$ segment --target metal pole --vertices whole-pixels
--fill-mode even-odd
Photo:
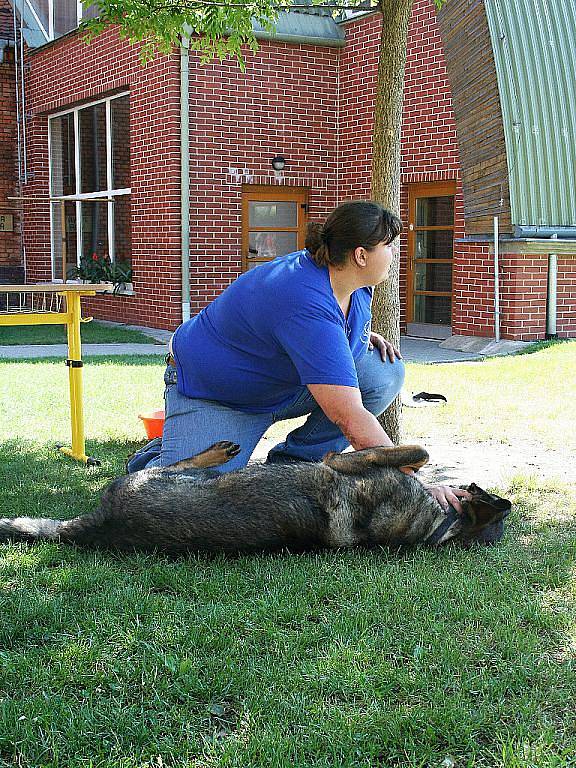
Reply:
[[[557,259],[557,254],[549,254],[548,265],[547,296],[546,321],[546,330],[545,339],[551,339],[557,338],[557,274],[558,270]]]
[[[494,313],[495,335],[495,341],[500,341],[500,314],[499,261],[499,219],[497,215],[494,218],[494,304],[495,308]]]
[[[78,292],[66,292],[67,313],[70,315],[67,323],[68,355],[67,364],[69,368],[69,378],[71,421],[72,445],[71,449],[65,448],[59,449],[64,453],[84,462],[88,461],[85,451],[84,421],[82,395],[82,371],[80,330],[81,314],[81,298]]]
[[[22,96],[22,111],[21,115],[22,123],[22,142],[23,150],[24,172],[24,183],[28,182],[27,159],[26,120],[25,84],[24,79],[24,61],[23,12],[21,10],[20,17],[20,69],[21,71],[20,84]]]
[[[13,18],[14,40],[15,64],[16,113],[17,131],[18,174],[18,179],[20,185],[22,182],[22,160],[20,116],[20,100],[19,77],[18,33],[16,10],[16,4],[14,1],[13,6]]]
[[[180,61],[181,65],[180,74],[181,138],[181,265],[182,323],[190,318],[190,182],[190,153],[189,130],[189,42],[187,38],[182,38],[180,50]]]
[[[67,256],[66,233],[66,223],[65,206],[64,201],[61,201],[61,238],[62,260],[62,275],[64,284],[67,280]]]

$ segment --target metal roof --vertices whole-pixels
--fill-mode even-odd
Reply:
[[[268,32],[261,26],[254,22],[253,27],[257,37],[288,42],[300,42],[313,45],[341,46],[345,45],[345,34],[333,18],[329,9],[305,9],[298,11],[280,12],[273,32]]]
[[[502,110],[510,184],[512,223],[518,227],[567,227],[576,225],[576,0],[484,0],[493,48]]]

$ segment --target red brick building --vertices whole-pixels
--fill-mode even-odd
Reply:
[[[110,28],[87,46],[52,0],[49,20],[24,14],[25,50],[13,38],[12,9],[2,0],[4,45],[0,71],[1,104],[0,211],[11,231],[0,232],[0,281],[16,280],[19,266],[29,282],[57,280],[74,265],[109,258],[132,261],[132,287],[118,295],[101,296],[90,302],[89,313],[101,318],[170,329],[218,295],[242,270],[302,246],[306,220],[320,220],[343,199],[370,197],[373,102],[381,20],[377,13],[358,14],[338,24],[328,17],[289,14],[272,37],[262,34],[258,53],[247,53],[245,74],[233,61],[200,65],[197,55],[181,50],[141,67],[138,48],[121,41],[116,30]],[[492,216],[501,213],[500,271],[500,331],[503,338],[523,340],[576,335],[576,243],[569,227],[555,242],[551,261],[550,242],[516,236],[503,199],[504,182],[499,182],[497,205],[490,195],[493,160],[478,155],[466,117],[470,96],[464,99],[450,13],[461,0],[448,0],[448,11],[437,19],[432,0],[415,0],[409,36],[402,149],[402,218],[406,225],[401,256],[402,325],[410,334],[434,336],[495,336]],[[549,318],[551,263],[554,271],[554,327]],[[280,156],[286,161],[283,170],[273,170],[272,160]],[[40,32],[52,33],[53,41],[42,40]],[[9,202],[8,196],[24,197],[23,203]]]

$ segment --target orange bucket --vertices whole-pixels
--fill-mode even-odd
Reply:
[[[139,414],[138,418],[142,420],[148,439],[151,440],[158,437],[162,437],[162,434],[165,416],[164,410],[159,410],[148,414]]]

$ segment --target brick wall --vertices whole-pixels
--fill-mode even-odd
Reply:
[[[500,305],[500,338],[521,341],[534,341],[544,339],[546,332],[546,318],[548,263],[548,255],[531,255],[525,254],[502,254],[499,259]],[[461,259],[454,291],[455,314],[460,318],[458,324],[453,326],[453,334],[494,337],[494,257],[490,244],[481,242],[461,244]],[[576,255],[558,256],[557,311],[557,333],[560,338],[570,338],[576,336]]]
[[[442,43],[437,25],[433,0],[415,0],[408,35],[401,152],[401,191],[400,214],[404,223],[408,225],[408,192],[410,184],[456,180],[455,239],[464,237],[463,197],[460,176],[456,128]],[[342,54],[340,86],[339,161],[340,199],[370,196],[373,118],[381,23],[380,14],[372,14],[345,23],[347,42]],[[401,238],[401,262],[400,281],[401,303],[401,327],[405,330],[406,308],[406,261],[407,233],[405,228]],[[455,249],[454,279],[455,283],[460,253]]]
[[[132,229],[131,233],[135,296],[108,296],[86,301],[87,311],[105,319],[163,327],[174,327],[180,320],[180,143],[179,55],[160,56],[145,68],[139,63],[138,48],[121,41],[116,30],[110,28],[88,46],[80,38],[79,33],[73,33],[30,54],[31,69],[27,81],[28,108],[34,114],[29,126],[29,158],[35,177],[25,188],[25,195],[48,196],[48,161],[47,144],[48,116],[52,113],[125,90],[130,90],[131,119],[130,124]],[[25,235],[29,281],[51,280],[50,253],[50,225],[47,205],[28,205]]]
[[[493,258],[490,253],[488,245],[484,243],[467,243],[458,243],[458,267],[455,271],[453,290],[453,309],[454,319],[452,327],[452,334],[470,336],[494,336],[494,297]]]
[[[546,308],[548,257],[544,255],[510,255],[502,256],[500,285],[501,283],[501,337],[523,341],[533,341],[544,338],[546,331]]]
[[[576,253],[571,255],[558,257],[558,272],[557,295],[558,304],[557,313],[557,332],[560,337],[565,338],[572,338],[576,337]]]
[[[228,167],[247,168],[255,182],[274,182],[271,159],[279,153],[286,157],[285,184],[310,187],[310,219],[322,219],[336,203],[336,147],[338,50],[277,43],[263,43],[258,54],[247,54],[247,73],[242,73],[235,61],[200,66],[197,55],[191,54],[190,69],[191,261],[191,310],[194,314],[224,289],[241,271],[241,182],[230,177]],[[160,57],[143,69],[138,60],[138,49],[120,41],[112,28],[87,47],[75,32],[31,54],[32,68],[27,82],[29,107],[35,114],[29,127],[31,164],[36,176],[26,187],[25,195],[48,195],[47,131],[49,114],[126,89],[130,90],[131,226],[134,296],[100,297],[86,302],[88,311],[107,319],[173,328],[181,319],[179,72],[179,52],[170,57]],[[26,214],[29,280],[50,280],[50,224],[47,206],[30,205]]]
[[[339,201],[370,197],[371,173],[373,146],[373,117],[375,105],[375,90],[381,27],[379,14],[371,14],[348,22],[344,26],[346,37],[346,47],[342,50],[340,65],[338,139],[338,173]]]
[[[258,52],[246,54],[246,72],[242,73],[234,60],[219,64],[200,65],[197,56],[190,56],[190,80],[191,280],[191,310],[194,314],[224,289],[241,272],[241,202],[242,180],[229,177],[229,167],[246,169],[253,183],[269,185],[275,183],[271,161],[277,154],[285,157],[284,185],[309,188],[309,219],[321,221],[336,203],[336,173],[338,49],[262,42]]]
[[[8,196],[18,196],[17,171],[17,142],[15,85],[15,56],[13,47],[5,47],[0,70],[0,215],[11,215],[13,219],[13,232],[0,231],[0,282],[23,282],[20,236],[20,218],[18,204],[7,200]],[[0,0],[0,39],[13,40],[12,15],[11,7],[6,0]]]

